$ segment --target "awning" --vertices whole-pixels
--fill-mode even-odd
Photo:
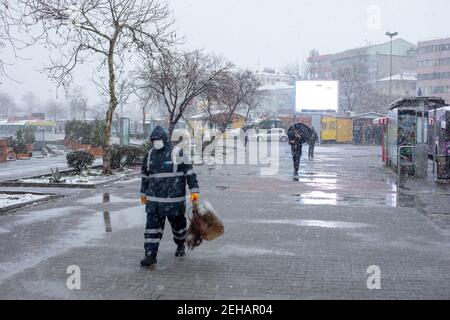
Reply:
[[[34,126],[45,127],[49,127],[56,126],[56,122],[55,121],[43,120],[34,120],[32,121],[27,121],[26,124],[28,126]]]
[[[373,124],[376,125],[387,125],[388,123],[388,118],[386,117],[381,117],[383,118],[378,118],[373,120]]]

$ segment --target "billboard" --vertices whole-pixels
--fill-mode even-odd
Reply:
[[[296,110],[301,112],[308,111],[338,111],[338,81],[297,81],[296,84],[295,96],[296,102]]]

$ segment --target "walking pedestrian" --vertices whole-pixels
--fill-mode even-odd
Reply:
[[[177,247],[175,254],[176,258],[185,256],[185,241],[187,230],[187,223],[185,214],[186,208],[186,183],[191,191],[191,202],[197,202],[199,198],[199,187],[196,174],[194,173],[192,164],[183,156],[183,150],[177,147],[173,147],[170,142],[166,132],[160,125],[153,130],[150,139],[153,143],[153,147],[144,158],[142,166],[141,203],[146,206],[147,219],[144,244],[145,256],[141,263],[142,266],[148,267],[157,263],[157,256],[159,245],[163,235],[166,217],[171,225],[173,235],[173,239]]]
[[[294,169],[294,177],[298,176],[299,167],[300,165],[300,161],[302,154],[302,142],[303,138],[301,132],[298,130],[294,130],[292,139],[288,140],[291,147],[291,151],[293,159]]]
[[[318,141],[318,136],[314,128],[315,127],[311,127],[311,136],[309,140],[308,141],[309,147],[308,154],[309,160],[314,159],[314,153],[315,145]]]

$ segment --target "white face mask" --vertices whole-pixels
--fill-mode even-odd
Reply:
[[[163,140],[154,140],[153,143],[154,148],[157,150],[159,150],[163,148],[164,147],[164,143]]]

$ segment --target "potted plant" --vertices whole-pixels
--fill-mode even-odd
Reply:
[[[16,139],[14,143],[13,149],[16,154],[16,158],[19,159],[28,159],[31,157],[31,153],[27,151],[26,143],[25,142],[24,135],[22,130],[18,130],[16,134]]]

